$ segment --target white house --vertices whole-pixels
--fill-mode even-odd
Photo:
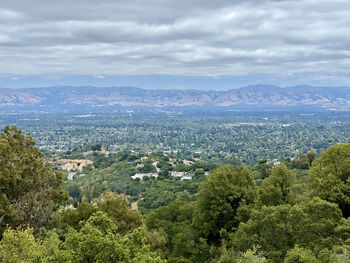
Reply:
[[[153,177],[157,178],[158,177],[158,173],[137,173],[133,176],[130,177],[133,179],[137,179],[138,177],[141,181],[144,177]]]
[[[181,180],[192,180],[192,177],[194,177],[194,174],[188,174],[183,176],[182,175]]]
[[[171,174],[171,176],[176,177],[183,177],[185,173],[183,172],[178,172],[172,171]]]

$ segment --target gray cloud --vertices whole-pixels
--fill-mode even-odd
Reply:
[[[134,74],[198,75],[205,76],[250,74],[254,73],[295,75],[299,77],[302,72],[316,78],[330,75],[324,73],[343,74],[349,71],[350,59],[350,2],[346,0],[269,1],[265,0],[225,1],[176,0],[121,1],[103,0],[62,0],[58,1],[36,0],[3,0],[0,7],[0,75],[61,74],[121,75]]]

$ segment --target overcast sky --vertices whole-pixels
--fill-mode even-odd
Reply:
[[[293,0],[289,1],[247,0],[214,0],[210,1],[196,0],[143,0],[139,1],[127,0],[53,0],[0,0],[0,86],[6,87],[41,86],[61,84],[126,85],[136,85],[147,88],[200,88],[223,89],[258,83],[270,83],[284,86],[298,84],[327,85],[350,85],[350,0]]]

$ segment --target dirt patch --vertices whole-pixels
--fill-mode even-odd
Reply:
[[[93,163],[93,161],[84,159],[71,160],[65,159],[61,159],[63,160],[58,161],[57,165],[61,167],[64,170],[70,171],[71,170],[77,170],[81,171],[83,168],[84,167],[88,165],[92,165]]]

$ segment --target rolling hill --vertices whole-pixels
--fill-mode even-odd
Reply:
[[[223,91],[205,90],[149,90],[133,87],[106,87],[106,88],[86,86],[59,86],[43,88],[10,89],[0,88],[0,108],[14,108],[60,108],[69,109],[79,107],[106,107],[129,106],[164,107],[173,106],[235,106],[239,105],[248,106],[315,106],[325,108],[348,108],[350,105],[350,87],[327,87],[297,86],[282,88],[277,86],[267,85],[256,85]]]

